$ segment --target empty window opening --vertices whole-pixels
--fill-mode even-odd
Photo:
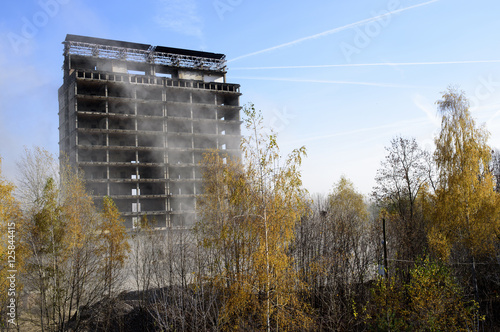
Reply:
[[[137,196],[140,195],[140,189],[131,189],[131,193],[133,196]]]
[[[132,212],[141,212],[141,203],[132,203]]]
[[[145,71],[129,70],[127,70],[128,74],[136,75],[140,75],[144,76],[145,75]]]
[[[170,79],[172,78],[172,74],[162,73],[156,73],[156,76],[159,77],[170,78]]]

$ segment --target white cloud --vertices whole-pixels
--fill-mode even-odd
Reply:
[[[157,15],[154,18],[157,24],[163,28],[183,34],[200,38],[203,36],[203,21],[200,15],[199,15],[197,6],[195,0],[158,0],[159,8]]]

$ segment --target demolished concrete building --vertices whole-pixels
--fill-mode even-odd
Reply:
[[[64,43],[64,81],[59,90],[59,115],[60,151],[70,162],[84,173],[88,189],[99,203],[104,196],[109,196],[114,200],[124,219],[127,227],[136,227],[143,215],[157,221],[156,227],[192,227],[196,217],[196,198],[202,191],[202,174],[199,163],[207,149],[219,149],[231,157],[240,157],[240,85],[226,83],[226,63],[224,54],[220,54],[73,35],[67,35]]]

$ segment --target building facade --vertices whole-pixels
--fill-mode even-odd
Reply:
[[[211,53],[72,35],[67,35],[64,43],[64,81],[59,90],[59,124],[61,157],[66,158],[84,174],[88,188],[98,204],[105,195],[113,198],[128,227],[136,227],[142,216],[146,214],[149,220],[156,220],[156,227],[192,227],[196,217],[196,198],[202,191],[201,181],[202,175],[199,163],[207,149],[218,149],[232,157],[240,157],[240,85],[226,83],[226,63],[224,54]]]

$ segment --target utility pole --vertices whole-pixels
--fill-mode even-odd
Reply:
[[[386,224],[385,219],[384,217],[382,221],[383,225],[383,240],[384,258],[384,274],[387,279],[388,277],[388,265],[387,254],[386,235]]]
[[[383,229],[383,239],[384,259],[384,275],[386,279],[387,282],[388,280],[388,267],[387,254],[386,235],[386,225],[385,218],[382,219]],[[386,315],[387,322],[389,330],[387,331],[390,331],[389,322],[389,311],[386,309],[387,310]],[[385,294],[385,303],[387,309],[387,294]]]

